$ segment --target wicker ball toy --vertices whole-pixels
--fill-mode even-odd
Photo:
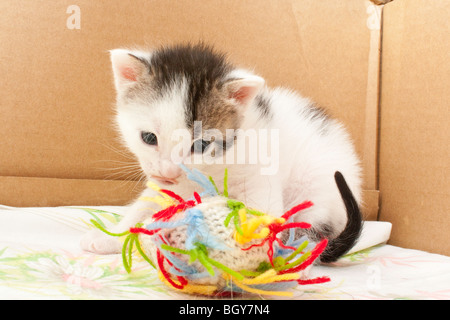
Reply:
[[[110,233],[92,220],[97,227],[112,236],[125,236],[122,253],[123,263],[127,272],[132,272],[132,254],[138,254],[153,267],[157,270],[160,280],[177,291],[208,296],[229,296],[233,294],[246,294],[292,296],[292,289],[300,285],[323,283],[331,280],[327,277],[307,278],[308,270],[326,247],[327,239],[311,245],[305,237],[295,240],[295,229],[306,229],[312,227],[306,222],[293,222],[293,215],[314,205],[308,201],[297,205],[280,217],[275,217],[248,207],[243,203],[228,197],[227,174],[225,169],[223,193],[219,192],[212,178],[208,178],[195,169],[190,170],[182,166],[188,177],[203,189],[203,193],[194,192],[193,197],[187,200],[183,199],[172,191],[159,188],[156,184],[150,182],[146,185],[157,192],[158,196],[141,200],[157,203],[163,209],[153,214],[151,218],[120,234]]]

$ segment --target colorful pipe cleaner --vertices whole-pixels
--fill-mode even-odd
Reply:
[[[182,164],[187,177],[198,184],[204,190],[200,193],[194,192],[192,199],[185,200],[174,192],[160,188],[153,183],[148,183],[148,187],[154,190],[158,195],[154,197],[141,198],[145,201],[151,201],[161,206],[161,210],[153,214],[151,221],[145,221],[122,233],[110,233],[96,221],[90,220],[96,227],[111,236],[124,237],[122,255],[124,267],[128,273],[132,272],[133,255],[139,255],[158,271],[159,278],[166,284],[175,289],[187,293],[211,296],[226,296],[234,293],[268,295],[291,296],[291,289],[299,285],[319,284],[330,281],[329,277],[306,278],[305,269],[313,263],[325,249],[327,245],[326,238],[309,249],[311,245],[305,236],[295,240],[295,229],[310,229],[310,224],[303,222],[294,222],[293,215],[312,206],[311,202],[307,201],[292,208],[280,217],[275,217],[245,206],[242,202],[229,198],[228,191],[228,173],[225,169],[223,192],[221,194],[212,178],[208,178],[196,169],[190,170]],[[287,240],[282,242],[280,234],[288,232]]]

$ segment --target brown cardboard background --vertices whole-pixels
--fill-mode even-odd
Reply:
[[[450,186],[449,182],[450,170],[450,108],[450,1],[438,0],[424,3],[418,0],[396,0],[386,6],[384,12],[382,68],[380,158],[380,180],[381,204],[380,219],[392,222],[393,226],[390,244],[425,250],[450,255]]]
[[[28,207],[33,206],[40,207],[38,206],[48,207],[68,205],[90,205],[95,206],[100,204],[115,205],[120,205],[129,204],[131,199],[137,198],[143,187],[133,181],[117,180],[66,179],[56,178],[26,177],[11,177],[0,177],[0,183],[2,196],[6,199],[14,199],[15,206],[21,206]],[[9,205],[8,201],[4,201],[2,205]]]
[[[263,75],[271,86],[284,85],[299,90],[330,110],[331,114],[342,120],[349,128],[361,155],[373,157],[376,151],[376,140],[371,141],[371,155],[367,155],[366,123],[373,121],[366,114],[368,70],[371,32],[367,27],[367,1],[351,0],[338,2],[334,0],[317,1],[313,0],[290,1],[286,0],[213,1],[185,0],[168,2],[160,1],[134,1],[132,6],[127,2],[117,0],[104,2],[81,0],[76,3],[81,8],[81,30],[70,30],[66,27],[67,9],[74,1],[14,1],[0,0],[0,7],[0,86],[6,94],[0,95],[0,136],[7,137],[0,146],[0,176],[9,177],[61,178],[59,186],[70,194],[70,185],[61,181],[78,179],[97,180],[120,180],[128,178],[111,169],[131,161],[128,157],[111,149],[119,149],[111,124],[114,97],[108,49],[135,44],[153,46],[175,42],[205,40],[230,53],[231,60]],[[0,202],[12,205],[43,205],[45,199],[51,204],[53,195],[42,184],[53,180],[33,180],[22,193],[12,193],[8,184],[0,182]],[[374,186],[374,167],[365,173],[372,183],[365,183],[368,190],[367,211],[373,220],[377,211],[377,193]],[[74,197],[57,203],[70,205],[81,200]],[[126,199],[134,196],[122,190]]]

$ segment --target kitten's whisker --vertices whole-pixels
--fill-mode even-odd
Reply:
[[[127,159],[134,160],[134,161],[136,160],[135,156],[126,149],[125,148],[121,149],[119,149],[116,147],[109,144],[99,142],[100,145],[121,156]]]

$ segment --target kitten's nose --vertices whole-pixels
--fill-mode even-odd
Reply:
[[[176,165],[168,161],[162,161],[161,163],[160,172],[163,177],[173,180],[177,179],[182,173],[182,169]]]
[[[181,168],[168,161],[161,161],[159,171],[160,175],[152,175],[152,178],[163,184],[167,185],[171,185],[179,183],[178,182],[177,178],[181,177],[182,172]]]

